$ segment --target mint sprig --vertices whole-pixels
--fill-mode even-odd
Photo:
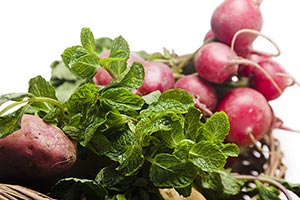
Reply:
[[[217,112],[208,118],[204,118],[203,113],[194,106],[193,97],[186,91],[179,89],[171,89],[164,92],[155,92],[143,97],[137,95],[131,92],[143,84],[144,77],[144,69],[142,64],[136,62],[127,67],[130,50],[126,40],[120,36],[113,40],[103,38],[103,46],[98,44],[89,28],[83,28],[81,32],[81,44],[67,48],[62,54],[62,61],[50,81],[46,81],[42,76],[33,77],[29,82],[28,93],[16,94],[9,94],[0,96],[0,103],[4,108],[0,113],[0,137],[5,137],[20,127],[20,119],[24,113],[31,113],[39,116],[49,123],[55,124],[77,143],[79,155],[94,155],[80,158],[89,160],[93,164],[86,169],[87,177],[77,177],[75,173],[70,177],[62,179],[51,189],[51,194],[58,199],[78,198],[83,195],[88,198],[109,199],[136,199],[138,195],[144,199],[161,199],[158,188],[175,188],[182,196],[190,196],[191,187],[195,187],[210,199],[237,199],[239,194],[243,191],[251,195],[258,195],[262,199],[275,198],[279,191],[274,185],[267,187],[263,186],[267,179],[255,179],[248,177],[233,175],[229,169],[225,169],[225,165],[229,157],[236,157],[239,153],[238,145],[223,142],[230,128],[228,117],[224,112]],[[115,78],[109,85],[101,87],[96,86],[91,80],[100,66],[106,69]],[[268,183],[278,183],[288,189],[299,192],[299,186],[290,184],[280,179]],[[106,58],[99,58],[99,53],[110,49],[110,56]],[[250,180],[254,181],[257,187],[253,189],[249,188],[246,183]],[[75,83],[70,91],[65,83],[70,84]],[[57,95],[65,92],[67,94],[61,99]],[[99,162],[103,162],[100,168],[95,168]],[[90,171],[96,171],[91,178]]]

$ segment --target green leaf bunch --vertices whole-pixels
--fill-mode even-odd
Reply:
[[[265,187],[264,181],[254,180],[255,189],[251,189],[247,185],[248,180],[243,178],[232,175],[231,170],[225,167],[228,158],[238,156],[239,152],[238,146],[224,141],[230,129],[228,117],[225,112],[216,112],[208,117],[195,107],[193,97],[183,89],[172,89],[162,92],[156,91],[144,96],[137,95],[133,92],[143,84],[145,74],[143,65],[137,62],[127,67],[130,50],[126,40],[120,36],[112,40],[108,38],[95,39],[89,28],[83,28],[80,35],[81,44],[66,48],[62,54],[62,61],[55,62],[51,65],[52,75],[49,82],[39,75],[30,79],[27,93],[13,93],[0,96],[0,138],[5,137],[20,128],[22,115],[27,113],[39,116],[49,123],[54,124],[60,128],[78,145],[78,161],[84,160],[93,163],[89,168],[85,168],[83,172],[89,175],[77,177],[77,174],[59,180],[51,190],[51,194],[57,199],[76,199],[83,195],[87,198],[94,199],[161,199],[158,188],[175,188],[180,195],[189,196],[193,186],[210,199],[238,199],[241,191],[253,196],[257,195],[259,199],[274,199],[279,191],[273,185]],[[93,83],[93,78],[98,68],[105,68],[114,79],[111,83],[105,86],[98,86]],[[290,184],[280,179],[276,180],[287,188],[299,192],[299,186]],[[109,49],[111,55],[107,58],[100,58],[99,54]],[[91,176],[90,171],[94,172]]]

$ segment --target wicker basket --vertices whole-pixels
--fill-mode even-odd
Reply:
[[[278,140],[270,133],[265,136],[261,141],[257,142],[257,144],[250,147],[245,147],[241,149],[240,155],[231,167],[234,173],[237,173],[243,175],[257,175],[262,174],[273,177],[284,178],[285,174],[287,168],[282,161],[283,153],[280,148],[280,144]],[[0,200],[49,200],[54,199],[41,193],[37,191],[30,189],[25,186],[8,184],[0,184]],[[167,200],[194,200],[205,199],[200,193],[194,190],[189,198],[184,198],[178,195],[175,190],[169,189],[164,189],[160,191],[163,197]]]
[[[0,184],[0,200],[53,200],[53,199],[41,193],[36,191],[19,185],[5,184]]]

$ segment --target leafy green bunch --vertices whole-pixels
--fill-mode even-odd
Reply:
[[[43,77],[39,76],[30,79],[28,93],[13,93],[0,96],[0,104],[3,108],[0,112],[0,137],[5,137],[20,127],[20,119],[24,113],[34,114],[59,127],[78,145],[78,160],[85,160],[92,159],[93,164],[83,170],[89,175],[79,177],[73,174],[58,181],[49,193],[56,198],[63,199],[79,199],[82,195],[89,199],[162,199],[159,193],[159,188],[175,188],[178,193],[184,196],[189,196],[193,186],[211,199],[234,199],[245,186],[247,179],[231,175],[230,169],[225,169],[225,165],[229,157],[236,157],[239,153],[238,145],[223,142],[230,129],[227,115],[223,112],[217,112],[208,118],[203,117],[201,111],[194,107],[193,97],[183,89],[171,89],[162,93],[157,91],[144,96],[137,95],[132,92],[143,84],[144,76],[144,66],[136,61],[131,66],[127,67],[130,50],[126,40],[120,36],[115,39],[96,40],[89,28],[83,28],[81,32],[81,45],[69,47],[62,54],[62,62],[56,62],[52,66],[53,72],[51,81],[46,81]],[[114,79],[108,86],[97,86],[92,82],[97,69],[102,67],[107,70]],[[251,190],[252,194],[258,194],[263,191],[278,195],[278,190],[273,187],[259,189]],[[110,48],[110,54],[108,58],[99,58],[99,52]],[[89,171],[97,171],[91,175]],[[262,183],[257,181],[259,187]]]

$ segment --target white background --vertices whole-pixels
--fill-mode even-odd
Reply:
[[[128,42],[132,51],[145,50],[151,53],[157,51],[162,52],[163,46],[180,54],[191,53],[201,45],[204,36],[210,28],[210,17],[214,9],[223,0],[186,0],[182,1],[170,0],[154,0],[150,1],[142,0],[100,0],[96,1],[88,0],[83,1],[75,0],[53,0],[49,1],[31,0],[12,0],[0,2],[0,94],[11,92],[22,92],[27,91],[27,80],[37,75],[43,75],[47,80],[50,76],[50,64],[55,60],[60,60],[60,56],[64,49],[69,46],[78,44],[81,27],[90,27],[96,38],[106,36],[112,38],[122,35]],[[281,50],[281,55],[276,58],[296,79],[300,81],[300,53],[299,49],[300,41],[300,33],[298,20],[300,19],[300,2],[296,0],[264,0],[261,5],[261,9],[264,19],[263,33],[269,36],[277,43]],[[284,120],[286,126],[300,130],[300,122],[299,118],[300,108],[300,87],[293,86],[287,89],[279,99],[271,102],[277,116]],[[275,130],[276,137],[280,139],[282,148],[285,154],[284,161],[288,167],[286,179],[295,183],[300,183],[300,174],[298,170],[300,166],[299,156],[300,150],[300,133],[296,133]],[[275,52],[274,47],[265,40],[260,38],[253,44],[256,49],[269,52]]]

